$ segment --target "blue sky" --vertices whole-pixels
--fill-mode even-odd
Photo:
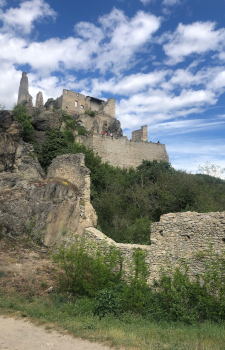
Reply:
[[[65,0],[32,0],[28,1],[14,0],[0,0],[0,102],[11,108],[16,101],[22,71],[26,70],[29,78],[30,92],[34,99],[39,90],[43,92],[45,101],[50,97],[60,97],[63,88],[104,99],[115,96],[117,118],[121,121],[125,134],[130,138],[132,130],[137,129],[142,125],[148,125],[149,140],[165,143],[172,165],[176,168],[195,172],[198,165],[207,161],[225,168],[225,0],[98,0],[94,1],[86,0],[79,1]]]

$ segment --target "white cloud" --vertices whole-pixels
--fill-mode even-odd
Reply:
[[[185,57],[194,54],[201,54],[206,53],[210,51],[215,51],[219,50],[225,39],[225,30],[224,28],[217,30],[215,30],[216,23],[208,21],[209,22],[196,22],[192,24],[187,25],[179,24],[176,30],[173,34],[168,34],[163,36],[163,39],[168,41],[163,47],[166,54],[169,58],[166,64],[175,64],[184,61]]]
[[[0,58],[20,65],[29,64],[35,70],[41,71],[43,75],[49,74],[55,71],[62,71],[70,69],[79,70],[99,69],[103,72],[109,71],[117,73],[136,63],[135,57],[151,39],[152,34],[160,27],[160,19],[152,15],[140,11],[134,17],[130,19],[125,16],[123,12],[114,8],[110,14],[100,17],[99,20],[101,27],[97,27],[90,23],[81,22],[76,25],[75,30],[78,36],[66,38],[67,39],[52,38],[43,42],[30,42],[11,33],[4,33],[0,34],[0,44],[3,50],[0,50]],[[33,18],[38,18],[38,12],[33,9],[32,14],[36,13],[36,17],[33,16],[28,22],[23,23],[23,27],[26,32],[31,31]],[[33,0],[31,4],[46,4],[41,0]],[[20,18],[18,16],[16,24],[20,23]],[[28,2],[26,1],[20,5],[25,6]],[[16,11],[19,9],[12,9]]]
[[[92,80],[92,91],[93,95],[106,92],[119,95],[128,95],[140,92],[145,90],[150,87],[155,87],[163,82],[165,78],[169,71],[167,70],[160,71],[156,71],[146,74],[141,73],[133,74],[127,76],[123,78],[115,78],[117,77],[112,78],[107,81],[95,79]]]
[[[5,0],[0,0],[0,7],[6,6],[6,4],[7,4]]]
[[[144,4],[142,5],[146,5],[152,1],[153,0],[139,0]]]
[[[99,18],[99,21],[103,28],[107,41],[101,46],[98,58],[96,62],[96,68],[100,69],[103,72],[109,69],[116,73],[117,73],[122,69],[128,68],[135,60],[135,56],[141,48],[143,51],[144,45],[150,44],[153,33],[157,31],[160,26],[161,18],[155,16],[144,12],[140,11],[131,19],[127,18],[121,10],[114,8],[109,15],[106,15]]]
[[[172,135],[178,135],[209,130],[217,129],[218,127],[222,129],[225,125],[225,120],[221,119],[222,120],[208,119],[210,120],[200,119],[191,119],[189,120],[177,120],[163,123],[155,124],[155,125],[151,127],[151,133],[164,134],[165,136]]]
[[[176,5],[181,3],[181,0],[163,0],[163,5],[167,6],[171,6]]]
[[[30,1],[25,1],[20,4],[19,8],[9,8],[5,12],[0,11],[0,19],[3,23],[3,27],[1,29],[3,32],[12,30],[16,32],[21,32],[25,34],[29,34],[32,30],[34,26],[33,22],[42,19],[46,17],[50,17],[55,18],[57,13],[43,0],[32,0]],[[3,3],[4,5],[4,0]]]

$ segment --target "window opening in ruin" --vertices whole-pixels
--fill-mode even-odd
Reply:
[[[84,106],[82,105],[79,106],[82,108],[84,108]]]
[[[77,101],[75,101],[75,107],[77,107]]]
[[[68,93],[68,90],[66,90],[66,93]]]
[[[78,92],[76,95],[79,96]]]
[[[222,238],[222,240],[225,244],[225,238]]]

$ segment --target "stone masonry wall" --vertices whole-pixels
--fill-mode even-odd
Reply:
[[[141,164],[143,160],[147,160],[151,161],[155,160],[160,161],[169,161],[169,157],[166,151],[166,147],[162,144],[130,141],[125,137],[118,138],[118,139],[107,136],[106,135],[102,136],[98,134],[93,134],[95,135],[87,137],[83,136],[77,136],[75,141],[84,144],[88,148],[93,150],[96,154],[102,157],[104,163],[107,161],[112,165],[116,167],[125,168],[133,167],[135,168]]]
[[[133,131],[132,134],[132,140],[135,141],[144,141],[148,140],[148,138],[147,125],[143,126],[141,126],[141,129]]]
[[[85,95],[72,91],[64,89],[63,90],[62,101],[60,106],[63,110],[67,110],[69,113],[73,113],[80,114],[85,112],[83,111],[101,111],[106,113],[112,118],[116,117],[115,116],[115,99],[111,98],[107,101],[106,102],[102,100],[88,96],[86,97]]]
[[[210,243],[214,244],[214,251],[219,255],[225,252],[225,212],[207,213],[202,214],[194,212],[186,212],[184,213],[168,214],[161,216],[160,222],[153,223],[151,226],[151,240],[152,244],[149,246],[115,243],[112,239],[107,238],[103,233],[93,228],[85,228],[83,235],[97,242],[104,240],[109,244],[113,244],[120,249],[125,260],[125,268],[129,269],[129,264],[132,260],[132,255],[135,248],[145,249],[147,253],[146,262],[149,270],[148,283],[150,283],[159,276],[160,267],[165,267],[170,263],[174,268],[179,266],[181,258],[185,257],[189,260],[190,274],[192,277],[199,273],[203,272],[203,260]]]

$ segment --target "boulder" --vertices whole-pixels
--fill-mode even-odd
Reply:
[[[31,124],[32,124],[35,129],[35,130],[42,131],[49,131],[54,128],[60,128],[62,123],[62,115],[60,110],[53,111],[49,110],[47,110],[43,107],[44,108],[30,108],[27,110],[28,114],[32,116]]]
[[[123,136],[123,132],[122,130],[120,121],[115,118],[112,118],[109,124],[108,129],[110,133],[113,133],[116,138],[122,137]]]
[[[12,173],[3,171],[0,175],[0,213],[1,233],[5,235],[14,236],[19,236],[28,235],[32,240],[47,246],[59,245],[65,239],[69,242],[73,240],[73,234],[82,235],[85,228],[90,227],[96,227],[97,223],[97,216],[90,202],[90,172],[84,163],[84,154],[69,154],[56,157],[51,164],[49,168],[47,179],[33,179],[27,175],[25,167],[23,172]],[[32,165],[28,162],[30,174]],[[33,168],[37,167],[34,159]]]

